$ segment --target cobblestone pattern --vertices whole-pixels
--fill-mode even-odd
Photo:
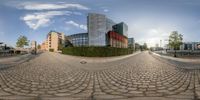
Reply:
[[[146,52],[119,61],[115,61],[108,63],[87,63],[83,65],[78,62],[68,62],[64,56],[54,54],[44,53],[37,57],[25,63],[6,69],[0,70],[0,96],[10,96],[14,95],[40,98],[55,97],[66,97],[86,99],[100,99],[98,100],[107,99],[126,99],[140,97],[164,97],[168,99],[184,99],[189,100],[198,99],[200,95],[200,70],[193,69],[189,70],[181,67],[184,63],[177,62],[177,63],[167,60],[150,55]],[[86,67],[93,67],[92,69]]]

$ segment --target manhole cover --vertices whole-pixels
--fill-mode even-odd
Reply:
[[[84,60],[80,61],[81,64],[85,64],[88,63]]]

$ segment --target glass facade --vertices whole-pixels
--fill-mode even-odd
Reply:
[[[128,46],[128,41],[126,37],[113,31],[109,31],[107,34],[108,40],[108,45],[111,47],[123,48],[127,48]]]
[[[128,32],[127,34],[128,30],[128,26],[123,22],[120,23],[113,26],[113,31],[117,32],[118,33],[127,37],[128,37]]]
[[[106,46],[106,20],[107,22],[106,16],[101,14],[89,13],[88,16],[88,30],[89,42],[89,46]]]
[[[135,42],[134,38],[128,38],[128,47],[131,48],[135,48]]]
[[[185,42],[180,46],[180,50],[200,50],[200,42]]]
[[[88,31],[89,42],[89,46],[104,46],[111,45],[109,44],[110,40],[107,34],[110,31],[115,31],[115,32],[120,34],[121,35],[126,37],[127,39],[128,35],[127,33],[128,29],[128,26],[123,22],[122,22],[118,24],[117,24],[113,21],[110,19],[106,18],[106,16],[102,14],[90,13],[89,13],[87,17]],[[116,40],[116,45],[119,44],[121,45],[116,47],[126,47],[128,46],[121,46],[122,43],[124,45],[123,42],[117,43],[120,41]]]
[[[88,46],[88,33],[77,33],[79,34],[74,34],[66,37],[70,42],[72,45],[73,46]]]

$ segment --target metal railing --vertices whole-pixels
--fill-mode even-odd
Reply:
[[[21,55],[29,53],[26,51],[12,50],[4,50],[2,51],[1,49],[0,53],[0,57],[4,57],[16,55]]]
[[[181,56],[200,56],[200,50],[176,50],[176,54],[176,55]],[[175,50],[162,50],[160,51],[153,51],[156,53],[164,55],[174,55],[175,51]]]

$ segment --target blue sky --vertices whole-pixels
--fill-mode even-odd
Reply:
[[[41,43],[45,40],[47,34],[50,30],[54,30],[59,32],[63,32],[67,35],[82,32],[87,32],[87,24],[86,19],[87,13],[92,12],[105,14],[109,18],[117,23],[122,21],[128,24],[129,30],[129,37],[134,37],[137,43],[142,43],[147,42],[148,46],[153,46],[161,40],[163,41],[168,38],[170,32],[175,30],[182,34],[185,42],[195,41],[200,42],[200,1],[198,0],[0,0],[0,40],[10,45],[15,46],[16,41],[19,35],[23,35],[27,36],[30,41],[35,40]],[[161,44],[164,45],[164,42]]]

